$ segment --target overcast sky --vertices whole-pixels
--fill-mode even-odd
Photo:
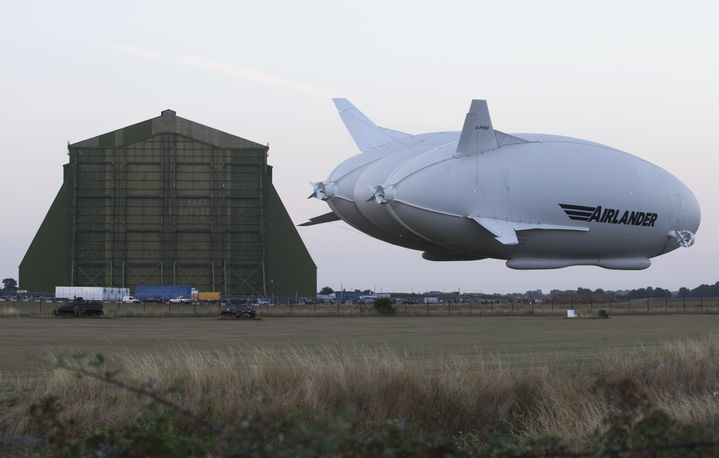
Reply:
[[[492,292],[581,287],[617,289],[651,286],[677,287],[717,282],[719,171],[719,31],[717,2],[541,1],[473,2],[367,1],[242,2],[124,1],[7,2],[0,16],[0,103],[2,224],[0,228],[0,278],[17,277],[18,266],[62,182],[62,164],[68,162],[65,145],[156,116],[165,108],[175,109],[178,115],[263,144],[270,142],[269,163],[274,166],[274,182],[295,224],[329,210],[323,202],[307,199],[310,181],[324,180],[336,164],[357,152],[329,98],[346,96],[379,125],[413,133],[443,130],[460,130],[471,98],[487,98],[495,127],[506,132],[542,132],[580,137],[622,149],[663,167],[694,191],[702,208],[702,221],[695,246],[655,258],[651,268],[637,272],[610,271],[592,266],[545,271],[512,271],[499,260],[431,264],[416,253],[369,238],[340,222],[299,230],[318,267],[318,286],[424,291],[433,289]]]

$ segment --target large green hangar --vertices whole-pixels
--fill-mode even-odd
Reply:
[[[316,288],[316,267],[286,211],[272,183],[272,169],[267,163],[268,147],[179,117],[172,110],[164,110],[159,117],[69,145],[69,163],[64,166],[64,182],[20,265],[20,286],[28,291],[49,292],[57,285],[134,287],[139,284],[189,284],[202,291],[221,291],[227,296],[260,295],[314,295]]]

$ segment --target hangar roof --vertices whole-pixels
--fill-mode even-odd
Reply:
[[[85,140],[71,144],[68,148],[107,148],[120,147],[141,141],[156,135],[166,133],[175,133],[219,148],[238,149],[255,149],[267,151],[268,147],[234,135],[212,128],[178,116],[175,111],[168,109],[162,111],[160,116]]]

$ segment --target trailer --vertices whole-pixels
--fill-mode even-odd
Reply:
[[[76,298],[82,298],[88,301],[97,300],[95,301],[120,302],[124,296],[131,294],[129,288],[105,287],[89,287],[67,286],[57,286],[55,289],[55,298],[72,300]]]
[[[117,303],[122,302],[123,298],[130,295],[130,288],[107,287],[103,289],[103,295],[102,300],[106,302],[115,302]]]
[[[191,300],[192,296],[192,287],[187,285],[137,285],[134,297],[143,302],[165,302],[171,299],[175,299],[179,298]]]
[[[103,301],[103,287],[88,287],[66,286],[57,286],[55,289],[55,299],[65,299],[72,300],[76,298],[82,298],[88,301]]]

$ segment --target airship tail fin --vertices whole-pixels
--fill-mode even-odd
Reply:
[[[469,217],[495,236],[496,240],[505,245],[518,245],[517,231],[534,230],[574,231],[581,232],[588,232],[590,228],[583,226],[575,226],[559,225],[540,223],[527,223],[512,221],[490,217],[471,216]]]
[[[350,102],[346,99],[342,98],[334,98],[333,101],[343,122],[359,149],[364,152],[375,148],[379,146],[411,136],[411,134],[409,134],[377,126]]]
[[[457,149],[457,154],[471,155],[498,148],[498,144],[492,124],[486,100],[478,100],[474,99],[471,103],[470,109],[466,116]]]
[[[325,214],[311,218],[306,222],[298,225],[301,226],[309,226],[326,223],[328,222],[339,221],[341,218],[334,213],[330,212]]]

